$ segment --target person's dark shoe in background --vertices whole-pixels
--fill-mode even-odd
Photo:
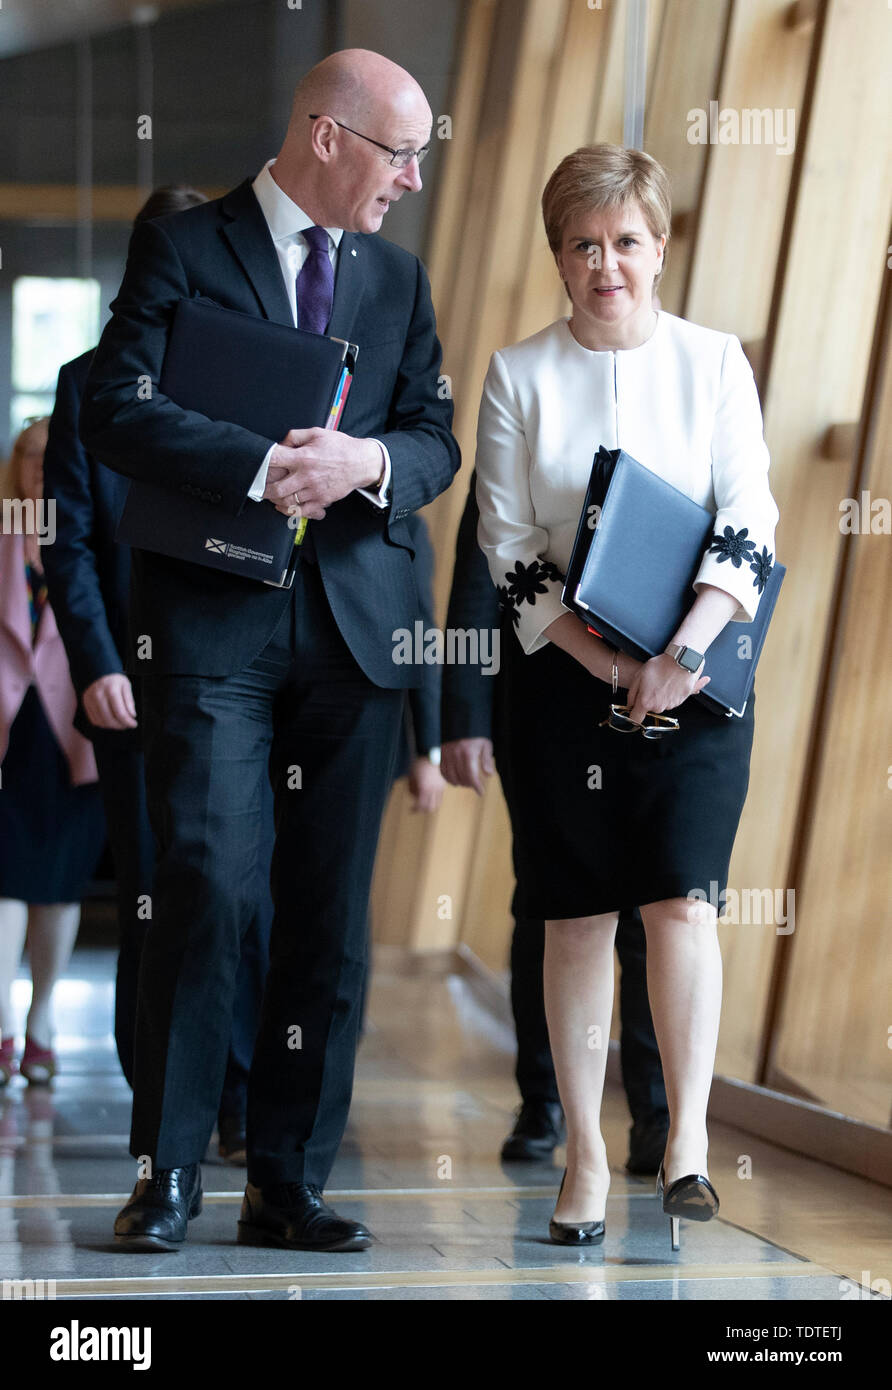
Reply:
[[[628,1173],[636,1175],[654,1175],[658,1172],[664,1156],[669,1127],[669,1116],[655,1116],[644,1120],[637,1121],[630,1127],[629,1156],[626,1166]]]
[[[534,1161],[548,1158],[564,1136],[563,1112],[560,1103],[538,1100],[524,1102],[519,1109],[513,1130],[502,1146],[501,1157],[503,1161]]]
[[[198,1162],[181,1167],[157,1170],[151,1178],[141,1179],[137,1182],[130,1199],[118,1215],[114,1224],[115,1242],[118,1247],[145,1252],[178,1250],[185,1241],[188,1221],[200,1214],[202,1206],[201,1171]]]
[[[247,1156],[246,1117],[241,1114],[221,1115],[218,1120],[218,1149],[220,1158],[230,1164],[237,1166],[247,1166]]]

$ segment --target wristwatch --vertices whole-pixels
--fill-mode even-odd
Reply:
[[[689,646],[670,642],[666,649],[666,653],[670,655],[682,669],[695,674],[700,668],[705,659],[704,655]]]

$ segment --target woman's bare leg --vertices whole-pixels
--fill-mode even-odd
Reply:
[[[73,903],[30,906],[27,943],[33,985],[32,998],[27,1021],[27,1031],[38,1045],[50,1047],[52,1039],[52,1024],[51,1007],[54,987],[67,968],[76,939],[80,920],[81,904]]]
[[[664,1164],[666,1184],[692,1172],[708,1176],[706,1113],[716,1054],[722,995],[722,960],[718,941],[715,909],[708,904],[677,898],[640,906],[647,939],[647,973],[649,1001],[662,1063],[670,1120]]]
[[[563,1222],[603,1220],[610,1178],[606,1150],[599,1123],[613,1003],[614,979],[613,955],[618,913],[599,916],[545,922],[544,993],[548,1029],[558,1088],[567,1123],[567,1176],[553,1219]]]
[[[11,998],[12,986],[22,960],[28,916],[28,908],[25,902],[8,898],[0,898],[0,1034],[4,1039],[13,1034],[15,1023],[13,1015]]]

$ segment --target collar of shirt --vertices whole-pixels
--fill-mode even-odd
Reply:
[[[289,240],[293,242],[297,234],[314,225],[313,221],[278,185],[270,172],[275,160],[269,160],[256,178],[252,186],[275,243]],[[339,246],[344,233],[342,228],[326,227],[335,249]]]

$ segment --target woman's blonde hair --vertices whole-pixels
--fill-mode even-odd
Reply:
[[[651,233],[658,242],[662,235],[669,239],[671,220],[671,199],[668,176],[663,166],[642,150],[604,143],[579,148],[564,158],[550,176],[542,196],[542,212],[549,245],[555,256],[561,250],[565,228],[573,217],[595,210],[620,207],[632,201],[639,204]],[[665,248],[662,268],[655,278],[657,284],[665,266]]]
[[[42,432],[45,446],[49,422],[49,416],[31,419],[19,433],[14,441],[0,490],[8,498],[18,498],[22,497],[22,462],[28,440],[36,432]]]

